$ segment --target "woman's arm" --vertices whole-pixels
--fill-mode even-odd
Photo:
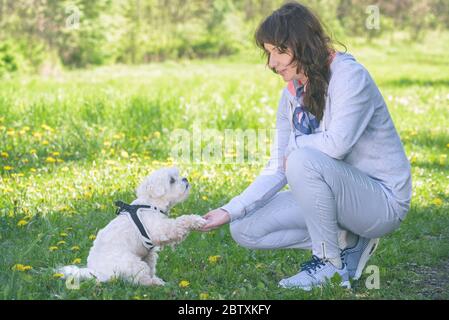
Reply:
[[[331,118],[329,126],[326,131],[308,135],[303,135],[296,137],[296,144],[298,148],[305,147],[312,147],[336,159],[343,159],[348,154],[364,132],[370,121],[374,113],[376,104],[381,96],[374,82],[367,71],[360,65],[356,65],[350,69],[340,70],[340,73],[329,87],[329,94],[331,114]]]
[[[230,202],[218,209],[213,210],[203,217],[210,222],[202,229],[205,231],[213,227],[217,227],[221,225],[242,217],[246,214],[260,207],[276,193],[286,185],[284,162],[284,155],[290,136],[291,128],[288,116],[288,94],[287,89],[285,89],[280,100],[277,113],[275,138],[272,144],[270,154],[270,159],[267,165],[258,177],[239,195],[233,198]]]

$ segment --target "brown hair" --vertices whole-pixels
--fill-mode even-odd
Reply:
[[[293,56],[291,64],[297,64],[297,73],[302,69],[305,75],[308,79],[307,84],[307,88],[304,94],[304,103],[308,110],[320,120],[322,119],[325,106],[325,98],[327,91],[330,78],[330,68],[329,57],[331,53],[335,51],[333,47],[331,38],[326,34],[320,21],[316,15],[309,9],[300,3],[294,2],[290,2],[285,4],[270,15],[260,24],[255,33],[255,38],[257,46],[261,48],[267,56],[267,66],[269,62],[269,54],[264,47],[265,43],[273,45],[283,52],[289,49],[293,52]],[[276,70],[271,70],[276,73]]]

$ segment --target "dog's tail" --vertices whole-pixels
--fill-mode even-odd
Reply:
[[[63,278],[66,279],[70,277],[73,277],[79,280],[97,278],[97,276],[94,271],[88,268],[79,268],[78,266],[72,265],[68,265],[70,266],[65,266],[57,269],[57,272],[63,274]]]

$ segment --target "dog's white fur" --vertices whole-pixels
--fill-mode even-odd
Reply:
[[[182,241],[191,230],[199,229],[207,222],[198,215],[184,215],[174,219],[170,219],[165,215],[152,210],[140,209],[145,211],[140,213],[141,221],[145,226],[153,243],[156,247],[148,251],[143,245],[139,234],[126,215],[119,215],[108,224],[104,229],[100,230],[87,259],[87,268],[79,268],[75,266],[66,266],[57,270],[66,277],[73,276],[81,279],[94,277],[103,282],[115,277],[122,277],[137,284],[146,285],[164,285],[164,281],[156,276],[156,264],[160,247],[167,245],[174,245]],[[174,167],[160,169],[148,176],[136,190],[137,198],[130,204],[156,206],[164,211],[168,211],[171,207],[187,198],[190,188],[186,178],[180,178],[178,169]]]

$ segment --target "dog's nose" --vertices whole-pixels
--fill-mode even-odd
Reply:
[[[184,177],[183,179],[182,177],[182,181],[186,183],[188,183],[188,179]]]

